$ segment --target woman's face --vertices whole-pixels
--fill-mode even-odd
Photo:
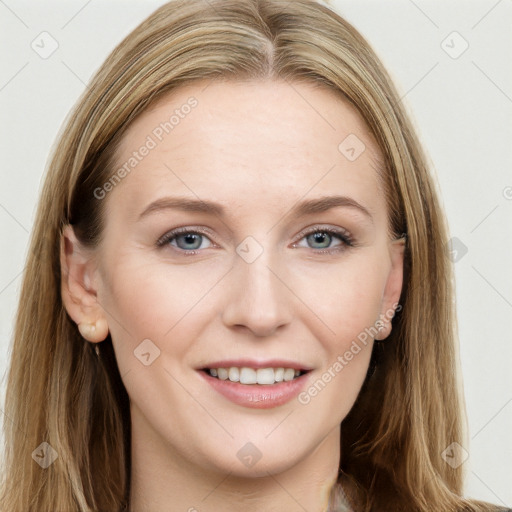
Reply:
[[[96,280],[98,305],[107,319],[121,376],[131,400],[133,440],[174,460],[236,475],[259,475],[281,471],[306,459],[325,440],[337,447],[340,424],[350,410],[365,379],[379,318],[385,321],[378,337],[386,337],[393,306],[398,300],[402,283],[402,244],[389,239],[386,203],[377,172],[381,156],[372,137],[356,111],[329,90],[307,84],[274,81],[194,83],[171,93],[138,118],[128,130],[117,153],[116,178],[97,191],[98,201],[106,201],[106,226],[98,251]],[[295,373],[256,369],[285,368],[308,371],[296,380],[272,384],[230,382],[240,377],[268,382],[290,378]],[[207,375],[207,369],[217,370],[217,377]]]

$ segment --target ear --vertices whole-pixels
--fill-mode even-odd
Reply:
[[[97,272],[93,251],[84,247],[77,238],[71,225],[66,225],[62,232],[60,243],[61,285],[61,293],[63,302],[68,314],[77,325],[83,337],[92,342],[101,342],[108,336],[108,326],[107,319],[102,308],[97,299]]]
[[[391,322],[396,310],[400,310],[402,306],[398,304],[402,290],[403,280],[403,268],[406,237],[401,237],[390,242],[389,246],[391,261],[391,267],[382,297],[380,319],[378,319],[379,331],[375,338],[377,340],[382,340],[386,338],[390,335],[392,327]]]

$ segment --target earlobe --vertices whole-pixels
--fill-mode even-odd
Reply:
[[[92,323],[82,322],[78,324],[78,328],[83,338],[90,342],[97,343],[103,341],[107,336],[109,331],[107,321],[103,318],[99,318],[96,322]]]
[[[77,325],[83,337],[89,341],[102,341],[108,334],[108,325],[103,310],[97,300],[97,291],[94,277],[95,273],[95,264],[91,251],[84,248],[74,233],[72,226],[66,225],[62,231],[60,249],[61,279],[61,294],[64,305],[68,314]]]
[[[399,302],[403,284],[403,268],[406,238],[404,237],[392,241],[390,246],[391,266],[383,295],[381,306],[381,312],[377,324],[378,333],[375,337],[376,340],[384,340],[390,335],[392,328],[392,318],[397,310],[401,309]]]

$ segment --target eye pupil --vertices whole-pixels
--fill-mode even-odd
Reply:
[[[313,243],[317,243],[324,244],[324,248],[329,246],[330,239],[330,235],[324,232],[316,232],[312,234],[309,236],[313,237]],[[326,240],[328,242],[325,244]]]
[[[352,246],[351,242],[338,232],[327,229],[321,230],[319,229],[305,234],[301,240],[306,240],[306,243],[313,249],[320,250],[327,249],[329,250],[320,252],[328,252],[332,250],[341,250],[348,246]],[[162,246],[167,244],[172,245],[184,252],[200,250],[205,237],[203,234],[193,231],[184,231],[178,232],[170,233],[161,239],[157,245]],[[331,249],[331,244],[335,238],[341,242]],[[190,254],[196,254],[194,251]],[[320,244],[315,246],[314,244]]]
[[[176,238],[177,244],[179,246],[181,245],[177,242],[181,239],[184,240],[186,245],[191,244],[197,243],[199,240],[199,244],[198,246],[190,247],[189,246],[185,247],[181,247],[179,248],[186,249],[195,249],[199,248],[201,240],[199,234],[187,233]]]

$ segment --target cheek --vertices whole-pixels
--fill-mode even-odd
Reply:
[[[172,333],[185,334],[207,321],[211,321],[216,309],[212,299],[223,305],[230,300],[229,294],[237,284],[232,282],[229,273],[230,261],[223,265],[216,261],[185,265],[150,263],[133,256],[118,259],[116,265],[111,267],[107,286],[102,290],[101,303],[105,305],[112,334],[118,339],[129,339],[131,351],[143,340],[149,338],[158,344],[172,338],[173,350],[179,353],[181,344],[187,345],[188,341]],[[308,327],[316,332],[318,339],[333,339],[336,349],[341,349],[366,328],[372,327],[378,318],[384,283],[384,270],[377,259],[369,251],[365,256],[354,255],[330,265],[316,261],[306,262],[295,262],[279,272],[280,278],[286,284],[280,292],[286,295],[294,314],[300,321],[309,323]]]
[[[381,300],[384,283],[383,274],[376,264],[363,266],[359,263],[338,269],[323,276],[317,272],[317,282],[324,285],[309,289],[308,295],[303,288],[303,294],[314,311],[316,319],[312,319],[309,326],[315,338],[321,342],[325,357],[322,367],[299,397],[299,402],[307,408],[309,418],[317,418],[320,426],[324,422],[338,424],[346,417],[356,400],[367,373],[373,347],[374,336],[378,333],[376,322],[379,318]],[[304,286],[312,280],[306,274],[302,274]]]
[[[306,266],[295,272],[296,277],[295,288],[297,294],[310,309],[316,319],[316,324],[324,327],[316,330],[319,339],[324,339],[329,347],[329,352],[344,350],[347,345],[361,333],[375,326],[375,322],[379,319],[382,298],[387,274],[385,266],[379,263],[379,259],[369,251],[365,258],[354,256],[333,265]]]
[[[310,320],[309,329],[314,332],[316,340],[321,341],[325,354],[325,361],[322,369],[298,400],[308,407],[312,417],[321,417],[325,411],[332,411],[338,421],[342,421],[354,404],[366,376],[372,351],[374,336],[378,333],[376,322],[379,318],[382,297],[387,276],[386,260],[376,252],[368,251],[363,257],[353,257],[330,267],[318,265],[312,269],[303,268],[299,274],[301,278],[297,285],[298,292],[314,313],[315,319]]]
[[[213,291],[217,284],[222,286],[222,277],[225,271],[218,268],[209,270],[204,267],[169,265],[159,263],[152,264],[135,257],[128,257],[119,260],[109,273],[108,286],[103,289],[100,299],[108,316],[109,326],[120,367],[133,364],[133,352],[143,340],[150,339],[161,351],[172,341],[173,355],[178,359],[190,345],[190,339],[194,334],[195,329],[210,318],[212,312],[206,313],[204,306],[208,301],[208,295]]]
[[[141,364],[134,357],[134,353],[144,340],[150,340],[161,352],[172,346],[172,360],[177,364],[186,360],[201,332],[221,317],[221,308],[241,294],[230,295],[237,286],[228,271],[232,262],[206,261],[194,264],[181,265],[149,262],[139,256],[129,254],[118,258],[109,270],[108,285],[102,291],[100,302],[104,305],[121,374]],[[297,260],[277,270],[285,285],[275,284],[283,295],[283,304],[289,301],[287,306],[292,308],[292,328],[306,331],[306,337],[317,340],[322,346],[323,364],[326,368],[349,350],[357,351],[352,342],[357,341],[361,348],[354,360],[342,373],[356,382],[365,371],[371,349],[371,338],[369,334],[379,316],[384,278],[383,268],[374,252],[361,252],[332,263],[314,261],[306,262]]]

